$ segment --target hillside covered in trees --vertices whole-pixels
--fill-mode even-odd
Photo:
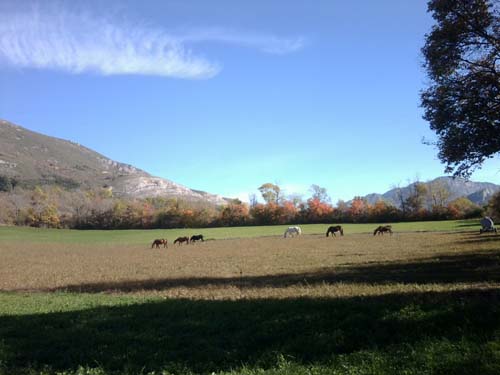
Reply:
[[[282,196],[279,186],[272,184],[265,184],[260,187],[263,203],[254,199],[248,204],[235,199],[222,206],[218,206],[204,202],[184,201],[180,199],[159,197],[141,198],[132,198],[115,197],[109,189],[71,190],[52,185],[38,186],[33,189],[28,189],[18,186],[12,186],[11,182],[1,177],[0,208],[0,224],[63,228],[92,229],[168,228],[191,227],[265,225],[302,223],[334,223],[393,222],[398,221],[455,219],[477,217],[481,216],[487,207],[478,206],[465,197],[457,198],[449,202],[443,199],[443,195],[436,196],[426,190],[425,185],[415,185],[403,199],[403,207],[398,207],[381,200],[371,205],[366,198],[356,197],[349,202],[339,201],[335,206],[331,203],[325,189],[313,184],[311,188],[312,196],[306,200],[295,196],[291,197]],[[498,200],[498,192],[494,197]]]
[[[261,198],[251,197],[250,204],[191,189],[162,178],[152,176],[133,166],[117,162],[76,143],[34,132],[0,119],[0,224],[63,228],[97,229],[162,228],[285,224],[300,223],[365,222],[389,222],[411,220],[430,220],[467,218],[481,216],[488,202],[500,189],[499,185],[442,177],[425,183],[417,181],[402,187],[397,187],[383,194],[372,194],[333,204],[325,188],[312,184],[308,198],[295,195],[288,196],[278,185],[266,183],[259,187]]]

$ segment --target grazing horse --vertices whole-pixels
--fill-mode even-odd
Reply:
[[[293,237],[294,236],[298,236],[302,234],[302,231],[300,227],[298,226],[290,226],[292,227],[288,227],[284,234],[284,238],[285,238],[289,235]]]
[[[168,241],[165,239],[155,239],[152,244],[151,248],[152,248],[156,246],[156,248],[160,248],[160,245],[163,245],[164,248],[168,247]]]
[[[386,225],[384,226],[380,226],[376,228],[373,234],[375,236],[376,234],[383,235],[385,232],[389,232],[391,236],[392,234],[392,226],[390,225]]]
[[[178,243],[180,246],[183,242],[187,242],[185,243],[189,244],[189,237],[178,237],[174,242],[174,244]]]
[[[340,235],[343,236],[343,230],[341,226],[339,225],[335,226],[330,226],[327,231],[326,233],[326,237],[329,237],[329,234],[332,233],[332,236],[336,236],[335,234],[336,232],[340,232]]]
[[[203,242],[204,242],[204,238],[203,235],[199,234],[200,235],[194,235],[190,238],[190,242],[193,243],[200,240]]]

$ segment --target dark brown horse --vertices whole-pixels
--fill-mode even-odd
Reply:
[[[180,245],[184,242],[186,242],[186,244],[189,244],[189,237],[178,237],[174,242],[174,244],[178,243]]]
[[[333,235],[331,236],[336,236],[335,232],[340,232],[340,235],[343,236],[343,230],[341,226],[339,225],[335,226],[330,226],[327,231],[326,233],[326,237],[329,237],[330,232]]]
[[[163,245],[164,248],[167,248],[168,246],[168,241],[165,239],[155,239],[152,244],[151,248],[155,247],[156,245],[156,248],[160,248],[160,245]]]
[[[386,225],[384,226],[380,226],[376,228],[373,234],[374,236],[377,234],[382,235],[386,232],[390,233],[391,236],[392,234],[392,226],[390,225]]]
[[[194,235],[190,238],[190,242],[193,243],[197,241],[198,241],[202,240],[200,241],[204,242],[204,239],[203,235],[199,234],[200,235]]]

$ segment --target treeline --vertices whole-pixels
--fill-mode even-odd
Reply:
[[[9,191],[0,192],[0,223],[8,225],[18,225],[40,227],[86,229],[136,229],[234,226],[310,223],[355,223],[458,219],[480,217],[485,210],[465,198],[460,198],[448,203],[443,200],[435,199],[430,207],[425,206],[429,201],[422,189],[416,189],[403,199],[402,206],[398,208],[383,201],[371,204],[361,197],[356,197],[350,202],[339,201],[334,207],[330,202],[326,190],[315,185],[311,186],[312,196],[305,201],[298,197],[285,197],[277,185],[264,183],[259,189],[265,203],[259,203],[254,196],[249,204],[236,200],[230,201],[226,206],[216,206],[203,202],[188,202],[177,199],[168,199],[159,197],[142,199],[123,199],[114,197],[109,189],[83,191],[79,190],[67,190],[52,186],[37,187],[31,190],[16,187]],[[500,194],[496,200],[500,201]]]

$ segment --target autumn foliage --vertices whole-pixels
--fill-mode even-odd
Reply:
[[[430,209],[424,208],[418,199],[408,202],[404,211],[381,200],[371,205],[363,197],[356,197],[349,202],[339,201],[335,207],[329,202],[329,198],[317,188],[314,195],[304,202],[300,199],[287,199],[277,194],[268,194],[267,185],[263,185],[263,191],[269,199],[264,203],[254,202],[250,205],[235,199],[220,207],[201,202],[187,202],[176,199],[158,198],[136,199],[123,199],[114,197],[108,189],[85,191],[73,191],[47,186],[26,190],[16,187],[10,192],[0,192],[0,224],[60,228],[95,229],[133,229],[265,225],[277,225],[305,223],[353,223],[453,219],[476,217],[482,215],[482,209],[465,198],[459,198],[447,204],[442,200],[434,199]],[[498,195],[492,206],[498,213]],[[278,191],[274,185],[269,185],[273,193]]]

